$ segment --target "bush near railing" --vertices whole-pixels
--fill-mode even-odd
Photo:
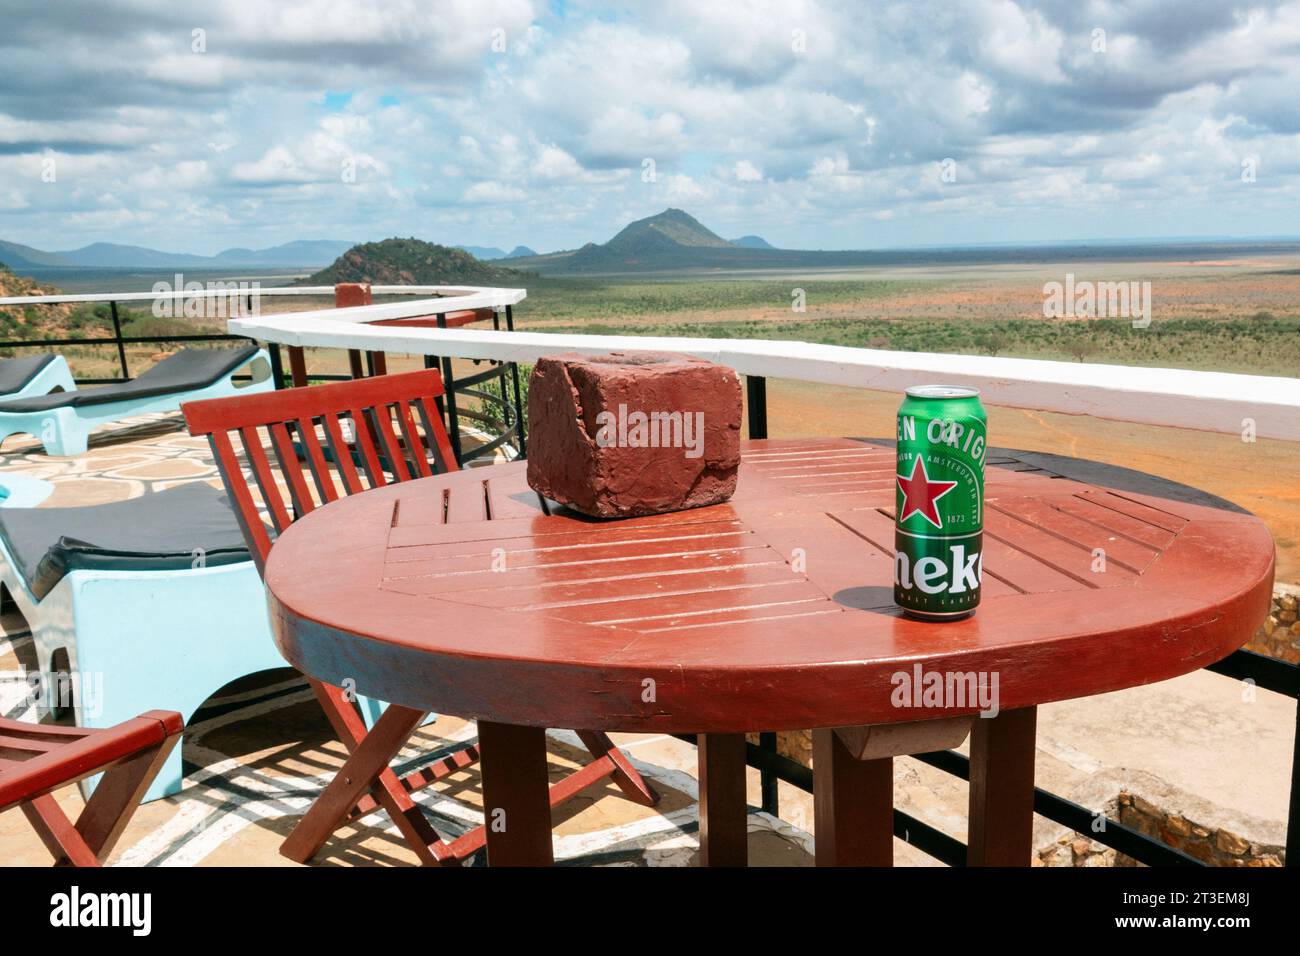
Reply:
[[[33,307],[25,308],[20,315],[14,308],[0,309],[0,341],[20,341],[37,346],[43,341],[79,339],[92,349],[115,346],[111,309],[107,303],[78,306],[54,322],[50,322]],[[119,318],[123,337],[159,339],[158,345],[174,344],[165,342],[166,337],[202,334],[225,334],[224,323],[155,315],[148,310],[119,308]],[[79,347],[63,345],[58,347],[67,356],[70,350],[77,351]],[[5,358],[17,353],[16,349],[4,349]]]
[[[503,433],[510,424],[504,420],[503,407],[513,408],[513,400],[512,387],[506,379],[494,378],[478,386],[479,390],[491,395],[496,401],[479,403],[478,411],[486,417],[493,428]],[[519,429],[526,443],[527,433],[529,386],[533,365],[519,364],[518,369],[522,415]]]

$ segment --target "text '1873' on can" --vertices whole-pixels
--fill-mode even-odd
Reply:
[[[982,578],[982,536],[987,417],[975,388],[934,385],[908,388],[897,418],[897,451],[894,600],[908,615],[930,620],[950,620],[971,615],[979,604]]]

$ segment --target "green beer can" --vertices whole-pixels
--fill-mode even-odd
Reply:
[[[898,412],[894,579],[894,600],[907,615],[929,620],[950,620],[972,615],[980,601],[982,573],[982,536],[987,417],[975,388],[933,385],[909,388]]]

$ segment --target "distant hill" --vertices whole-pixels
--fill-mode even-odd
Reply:
[[[712,253],[736,251],[736,247],[710,230],[683,210],[671,208],[659,214],[632,222],[605,244],[589,243],[575,251],[525,258],[511,263],[543,271],[571,273],[600,273],[691,268]]]
[[[508,253],[498,247],[487,247],[459,245],[454,248],[468,252],[480,260],[487,261],[538,255],[535,251],[525,245],[518,245]]]
[[[758,236],[746,236],[732,242],[724,240],[681,209],[668,209],[661,213],[629,224],[605,244],[588,243],[580,248],[509,260],[510,266],[543,274],[574,275],[825,269],[942,264],[1053,263],[1064,261],[1175,261],[1295,252],[1300,246],[1288,239],[1196,241],[1127,240],[1089,243],[876,249],[872,250],[797,250],[773,248]]]
[[[259,250],[242,248],[228,249],[213,257],[162,251],[144,247],[102,242],[67,251],[48,252],[19,244],[0,240],[0,257],[14,269],[85,269],[89,268],[218,269],[229,267],[319,267],[332,261],[352,246],[350,242],[338,240],[319,240],[297,241]]]
[[[588,243],[579,249],[523,258],[510,263],[545,273],[572,274],[592,274],[712,268],[759,268],[777,265],[767,257],[778,252],[757,236],[747,236],[736,242],[730,242],[712,231],[682,209],[670,208],[658,214],[630,223],[605,244]],[[792,253],[797,258],[808,254]]]
[[[488,247],[457,245],[456,248],[469,253],[479,259],[485,261],[506,258],[508,254],[503,250],[497,247]]]
[[[349,249],[354,243],[341,240],[298,240],[273,247],[257,250],[238,248],[226,250],[213,257],[217,262],[235,265],[278,266],[317,266],[330,262]]]
[[[606,244],[606,248],[630,252],[646,251],[667,248],[671,245],[677,247],[726,247],[731,244],[708,229],[692,216],[680,209],[670,208],[662,213],[632,222]]]
[[[211,257],[165,252],[141,247],[100,242],[74,250],[56,254],[69,261],[76,268],[110,268],[133,267],[171,268],[196,267],[211,263]]]
[[[0,258],[13,269],[22,270],[34,267],[53,267],[74,266],[75,264],[60,254],[46,252],[24,245],[0,240]]]
[[[4,338],[30,338],[25,332],[39,328],[42,333],[63,332],[76,306],[69,304],[57,304],[31,307],[0,306],[0,335]],[[61,290],[52,286],[39,284],[34,280],[14,273],[5,262],[0,262],[0,298],[59,294]]]
[[[15,274],[6,262],[0,261],[0,298],[47,294],[55,294],[55,290],[43,289],[33,280],[24,276]]]
[[[326,285],[344,282],[362,282],[380,285],[424,285],[447,284],[488,285],[522,281],[526,275],[514,269],[490,265],[481,261],[462,249],[434,244],[411,238],[392,238],[381,241],[354,246],[342,255],[329,267],[303,280],[298,284],[313,285]]]

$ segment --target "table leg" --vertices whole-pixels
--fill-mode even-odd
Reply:
[[[477,725],[480,749],[488,863],[493,866],[548,866],[554,863],[553,853],[545,729],[481,721]]]
[[[708,867],[742,867],[747,865],[746,744],[744,734],[700,734],[697,739],[700,813],[700,865]]]
[[[308,381],[305,363],[304,348],[297,346],[288,346],[288,352],[290,363],[292,388],[307,387]]]
[[[833,729],[815,729],[813,734],[814,806],[815,857],[817,866],[893,866],[893,757],[859,760],[852,755]]]
[[[975,720],[971,738],[969,808],[968,864],[972,866],[1030,866],[1032,850],[1036,707],[1001,711],[996,717]]]

